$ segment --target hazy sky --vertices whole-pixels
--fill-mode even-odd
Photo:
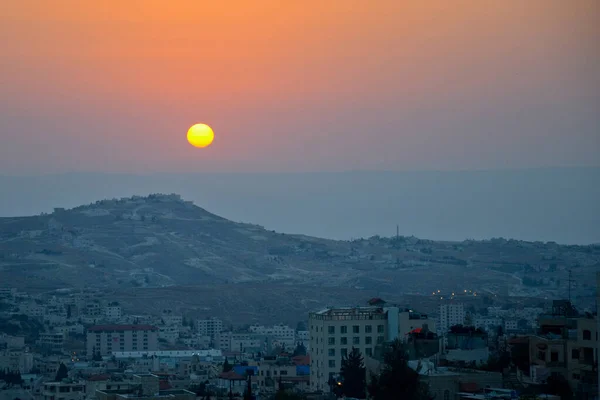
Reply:
[[[0,12],[0,174],[32,174],[74,171],[140,172],[293,171],[378,169],[407,170],[600,165],[600,2],[596,0],[349,1],[196,1],[93,1],[7,0]],[[187,128],[198,121],[212,125],[217,136],[211,149],[193,150],[184,139]]]

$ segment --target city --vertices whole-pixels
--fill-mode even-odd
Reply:
[[[200,398],[240,398],[250,389],[257,399],[269,399],[283,391],[300,395],[308,399],[324,399],[336,394],[336,385],[344,386],[340,369],[350,353],[358,351],[364,360],[366,382],[382,368],[384,350],[393,342],[401,343],[407,356],[408,366],[416,371],[435,399],[486,399],[492,392],[496,398],[526,398],[543,395],[551,377],[561,376],[578,399],[592,399],[598,384],[598,318],[596,313],[578,312],[568,300],[553,300],[550,308],[531,307],[513,308],[493,306],[472,314],[459,299],[440,299],[437,311],[429,314],[387,303],[381,298],[371,298],[361,306],[327,308],[312,312],[294,328],[283,324],[237,326],[225,324],[218,315],[204,319],[193,319],[166,309],[157,314],[126,314],[118,302],[99,302],[94,293],[58,290],[35,296],[10,287],[0,289],[0,378],[0,395],[4,399],[69,400],[131,398],[172,398],[184,400]],[[542,398],[557,399],[561,396],[547,394]]]

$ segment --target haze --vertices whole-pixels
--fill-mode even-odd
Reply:
[[[600,140],[598,110],[600,106],[599,5],[596,0],[557,1],[304,1],[216,2],[108,1],[30,1],[4,3],[0,21],[0,85],[0,171],[8,175],[93,171],[128,173],[167,172],[248,172],[382,170],[442,170],[558,166],[597,166]],[[197,122],[209,123],[218,135],[212,150],[200,153],[185,143],[186,128]]]

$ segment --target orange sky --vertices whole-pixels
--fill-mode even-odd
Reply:
[[[599,88],[599,8],[597,0],[549,1],[332,1],[37,1],[8,1],[0,15],[0,86],[0,169],[9,173],[86,170],[137,172],[170,170],[189,171],[395,169],[500,168],[510,166],[597,164]],[[199,152],[186,144],[185,130],[195,122],[206,122],[215,128],[216,140],[210,151]]]

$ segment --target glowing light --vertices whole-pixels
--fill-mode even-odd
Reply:
[[[187,140],[192,146],[200,148],[204,148],[212,144],[214,137],[214,133],[212,129],[208,125],[204,124],[196,124],[189,128],[187,135]]]

